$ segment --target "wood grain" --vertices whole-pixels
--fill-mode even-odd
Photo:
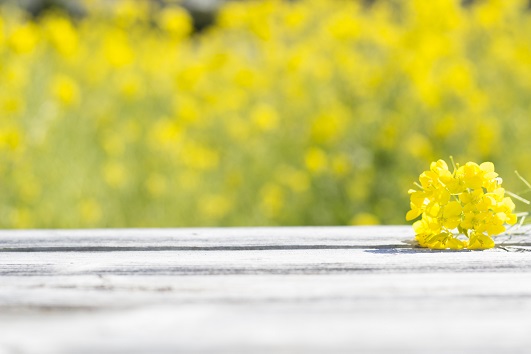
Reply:
[[[411,241],[413,237],[411,227],[298,227],[294,228],[266,228],[0,231],[0,353],[325,353],[529,353],[531,349],[531,231],[525,228],[496,240],[502,246],[486,251],[433,251],[416,248]]]

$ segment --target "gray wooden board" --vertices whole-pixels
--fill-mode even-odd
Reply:
[[[328,353],[531,353],[531,229],[525,228],[496,240],[502,247],[484,251],[433,251],[414,247],[411,227],[339,227],[89,230],[0,231],[0,354],[35,353]]]

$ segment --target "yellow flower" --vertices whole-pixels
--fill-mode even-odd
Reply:
[[[169,6],[169,7],[162,9],[159,15],[158,22],[159,26],[173,36],[178,37],[182,37],[186,36],[191,33],[192,29],[192,20],[189,14],[183,9],[179,7]]]
[[[459,225],[461,221],[462,211],[462,207],[460,203],[456,201],[452,201],[445,206],[443,210],[442,215],[440,218],[440,222],[444,228],[446,228],[450,230],[455,228]]]
[[[316,147],[311,147],[307,152],[305,156],[305,161],[307,169],[311,172],[317,174],[322,173],[326,169],[327,165],[327,157],[325,153],[320,149]]]
[[[480,168],[476,163],[471,162],[467,162],[466,164],[458,169],[457,173],[464,182],[466,188],[475,189],[482,188],[483,180]]]
[[[67,76],[63,75],[59,75],[54,78],[52,84],[52,88],[54,96],[64,105],[67,106],[75,105],[79,100],[79,89],[77,83],[71,78]]]
[[[467,248],[470,249],[484,249],[493,248],[495,245],[494,241],[490,237],[480,233],[473,232],[470,236]]]
[[[420,190],[409,189],[411,210],[406,214],[406,220],[414,220],[421,215],[421,220],[415,222],[413,226],[419,246],[435,249],[481,249],[492,248],[495,244],[491,237],[504,233],[507,224],[516,224],[516,215],[513,213],[515,206],[510,197],[504,197],[505,190],[500,186],[502,182],[495,171],[493,163],[485,162],[479,165],[473,162],[468,162],[462,166],[457,165],[452,172],[444,160],[440,160],[430,165],[430,170],[424,172],[419,176]]]

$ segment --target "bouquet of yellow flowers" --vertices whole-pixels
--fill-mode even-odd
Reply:
[[[411,210],[406,215],[406,220],[413,220],[420,216],[420,220],[414,222],[413,227],[420,246],[435,249],[486,249],[496,246],[491,236],[496,236],[506,231],[506,225],[516,224],[517,218],[514,212],[515,205],[510,197],[506,196],[505,189],[501,187],[502,180],[495,171],[494,164],[490,162],[484,162],[479,165],[473,162],[468,162],[462,166],[454,164],[452,172],[444,160],[439,160],[430,164],[430,170],[423,172],[419,178],[420,183],[415,183],[418,189],[409,189]]]

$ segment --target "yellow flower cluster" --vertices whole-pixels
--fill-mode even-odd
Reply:
[[[423,172],[419,178],[419,190],[409,189],[411,210],[406,215],[407,221],[423,216],[412,225],[416,233],[416,238],[421,246],[436,249],[482,249],[493,248],[495,244],[491,237],[504,232],[506,224],[515,224],[517,220],[516,216],[513,212],[515,206],[510,197],[505,197],[505,190],[501,187],[502,181],[495,172],[493,163],[485,162],[479,165],[473,162],[468,162],[462,166],[457,165],[451,173],[444,159],[431,163],[430,170]],[[464,240],[457,237],[464,234]]]
[[[410,176],[430,162],[459,150],[459,160],[493,161],[499,171],[516,169],[531,177],[531,121],[528,116],[531,109],[531,12],[526,10],[527,0],[496,0],[474,1],[449,0],[365,1],[361,0],[223,1],[212,26],[195,33],[191,15],[180,5],[194,1],[86,0],[84,15],[71,17],[56,8],[34,16],[13,5],[24,1],[0,1],[0,228],[233,226],[238,225],[299,225],[404,224]]]

